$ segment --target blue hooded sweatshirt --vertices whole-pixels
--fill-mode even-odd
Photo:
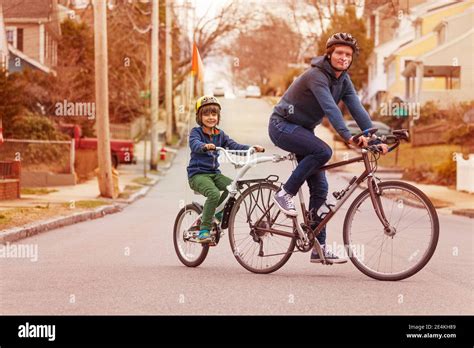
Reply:
[[[327,59],[323,56],[314,58],[311,62],[311,68],[308,69],[293,82],[274,108],[272,117],[282,117],[287,121],[296,124],[313,131],[316,126],[321,123],[324,116],[326,115],[334,129],[341,135],[344,140],[348,141],[351,136],[350,132],[344,122],[343,116],[337,104],[341,100],[345,103],[353,118],[361,129],[365,130],[372,127],[372,123],[366,110],[363,108],[348,74],[344,72],[337,79],[334,70]]]
[[[204,151],[204,145],[211,143],[217,147],[220,147],[232,150],[248,150],[251,146],[239,144],[233,140],[222,130],[214,128],[215,134],[211,135],[203,132],[202,127],[195,127],[190,131],[189,141],[189,145],[191,149],[191,155],[190,162],[187,168],[188,178],[190,178],[196,174],[220,174],[218,158],[218,152],[214,151]]]

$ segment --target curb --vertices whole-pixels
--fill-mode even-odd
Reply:
[[[452,210],[452,214],[466,217],[470,218],[474,218],[474,209],[454,209],[456,210]]]
[[[8,242],[12,242],[54,229],[70,225],[89,220],[97,219],[109,214],[113,214],[122,211],[123,207],[119,204],[115,204],[98,208],[91,211],[82,212],[63,217],[55,218],[37,223],[33,223],[23,227],[16,227],[0,233],[0,244],[4,244]]]
[[[133,203],[144,196],[159,182],[159,178],[157,178],[152,182],[140,190],[134,193],[127,200],[116,200],[117,204],[108,205],[89,211],[77,213],[64,217],[54,218],[36,223],[32,223],[25,226],[8,229],[0,232],[0,245],[26,238],[55,229],[75,224],[81,222],[101,218],[106,215],[121,212],[127,206]],[[174,155],[169,164],[168,168],[171,167],[175,157]]]

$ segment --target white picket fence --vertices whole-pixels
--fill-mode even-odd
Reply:
[[[461,153],[456,153],[457,172],[456,175],[456,189],[459,191],[466,191],[470,193],[474,193],[474,154],[470,154],[467,160],[464,159]]]

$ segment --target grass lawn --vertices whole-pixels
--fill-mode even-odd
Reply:
[[[143,177],[139,177],[132,180],[132,181],[137,184],[142,185],[150,185],[153,180],[149,178]]]
[[[44,195],[55,192],[58,192],[58,190],[56,189],[40,188],[24,187],[20,190],[21,195]]]
[[[396,155],[397,150],[385,156],[381,156],[378,162],[380,166],[387,167],[412,168],[433,168],[446,162],[453,159],[453,152],[461,152],[461,146],[455,145],[448,145],[444,144],[436,145],[413,147],[408,143],[402,143],[399,148],[398,159],[398,164],[395,163]]]
[[[109,204],[108,202],[99,200],[84,201],[76,201],[73,209],[70,203],[64,203],[40,205],[34,207],[14,208],[0,211],[0,230],[21,226],[37,221],[46,220],[50,218],[70,215],[74,211],[82,211],[100,206]]]

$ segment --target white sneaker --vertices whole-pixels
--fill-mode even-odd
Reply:
[[[298,214],[296,210],[292,195],[286,193],[281,196],[279,196],[277,192],[273,197],[273,200],[280,210],[283,212],[287,215],[291,216],[296,217]]]

